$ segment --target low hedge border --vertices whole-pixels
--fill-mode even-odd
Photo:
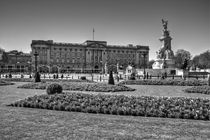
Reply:
[[[69,82],[85,82],[92,83],[96,83],[96,82],[86,79],[87,80],[77,79],[41,79],[42,82],[56,82],[60,81]],[[34,78],[5,78],[4,81],[8,81],[19,82],[34,82]]]
[[[7,81],[1,80],[0,81],[0,86],[13,85],[15,84]]]
[[[126,85],[124,84],[129,85],[165,85],[180,86],[200,86],[207,85],[207,81],[197,80],[191,80],[175,79],[146,79],[144,80],[129,80],[120,82],[119,85]]]
[[[136,97],[130,96],[132,97],[121,95],[107,95],[99,94],[95,95],[91,94],[73,93],[62,93],[64,94],[46,95],[41,95],[37,96],[29,97],[23,100],[18,101],[9,105],[9,106],[20,107],[25,107],[45,109],[64,111],[72,111],[90,113],[97,113],[119,115],[127,115],[140,116],[153,117],[176,118],[187,119],[206,120],[210,120],[210,100],[208,99],[195,98],[175,97],[154,97],[146,96]]]
[[[191,93],[195,93],[208,94],[209,96],[210,92],[210,86],[193,86],[195,87],[191,87],[183,90],[184,92]]]
[[[56,82],[59,84],[63,87],[63,90],[67,90],[82,91],[86,91],[103,92],[112,92],[129,91],[134,91],[135,89],[122,85],[111,85],[99,83],[95,83],[79,82]],[[35,89],[46,89],[47,86],[53,83],[54,82],[42,82],[38,83],[29,83],[19,86],[18,87],[18,88]]]

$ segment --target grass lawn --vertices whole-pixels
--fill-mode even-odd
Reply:
[[[191,120],[179,119],[158,118],[146,117],[122,116],[112,115],[94,114],[71,112],[66,112],[49,110],[26,108],[8,107],[4,105],[14,102],[19,99],[23,99],[29,96],[44,94],[46,90],[20,89],[16,89],[17,85],[11,85],[9,86],[1,86],[0,95],[0,139],[47,139],[105,139],[143,139],[179,139],[177,138],[186,139],[206,139],[210,138],[210,121]],[[183,93],[182,88],[184,87],[160,86],[138,86],[136,86],[137,90],[132,92],[107,93],[103,94],[116,94],[133,95],[137,96],[142,95],[152,95],[163,96],[178,96],[205,97],[210,98],[210,95]],[[20,85],[24,83],[16,83]],[[130,86],[134,88],[135,86]]]

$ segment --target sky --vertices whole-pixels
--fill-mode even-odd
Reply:
[[[179,49],[183,49],[189,51],[194,56],[204,52],[210,49],[210,0],[0,0],[0,47],[7,51],[16,49],[28,53],[32,50],[30,46],[32,40],[52,40],[56,42],[75,43],[83,43],[87,40],[93,40],[93,27],[95,31],[94,36],[94,40],[105,41],[110,45],[126,45],[130,44],[137,45],[145,45],[150,47],[149,58],[151,60],[156,58],[156,52],[160,49],[162,43],[158,40],[162,35],[162,26],[161,19],[163,18],[168,21],[168,28],[170,31],[170,35],[172,38],[172,49],[174,53]]]

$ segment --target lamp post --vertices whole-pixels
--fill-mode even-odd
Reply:
[[[20,70],[20,66],[19,63],[20,65],[20,62],[16,62],[16,70],[17,74],[21,72]],[[19,66],[19,68],[17,67]]]
[[[37,57],[39,54],[35,51],[34,55],[35,59],[35,74],[37,71]]]
[[[101,65],[101,74],[103,74],[103,61],[100,61]]]
[[[18,53],[16,52],[15,54],[16,58],[15,56],[16,59],[15,64],[15,69],[14,71],[16,74],[17,70],[17,59]]]
[[[28,71],[31,75],[31,61],[26,62],[28,63]]]
[[[144,75],[143,77],[145,80],[146,76],[146,70],[145,72],[146,64],[145,60],[147,53],[145,52],[141,55],[143,55],[144,61],[144,73],[143,71]]]
[[[34,55],[35,59],[35,82],[41,82],[40,75],[38,71],[37,70],[37,59],[38,53],[35,51]]]

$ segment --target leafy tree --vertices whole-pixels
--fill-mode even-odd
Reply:
[[[195,55],[197,56],[194,56],[191,63],[192,63],[192,66],[194,70],[198,67],[199,67],[199,55]]]
[[[210,51],[207,51],[205,52],[201,54],[200,53],[199,60],[199,67],[203,69],[205,69],[210,68]]]
[[[183,69],[184,63],[184,61],[186,66],[186,61],[189,65],[188,61],[189,62],[191,58],[191,56],[190,52],[183,49],[178,49],[175,55],[175,63],[177,68]]]
[[[150,68],[151,70],[153,63],[156,61],[154,60],[150,60],[148,64],[148,68]]]
[[[6,52],[4,51],[5,50],[0,48],[0,62],[8,62],[8,56]]]
[[[195,56],[192,60],[192,64],[195,70],[198,66],[198,68],[205,69],[210,68],[210,51],[209,50],[199,55]]]
[[[189,64],[189,60],[187,59],[185,59],[183,64],[181,68],[184,70],[186,70]]]

